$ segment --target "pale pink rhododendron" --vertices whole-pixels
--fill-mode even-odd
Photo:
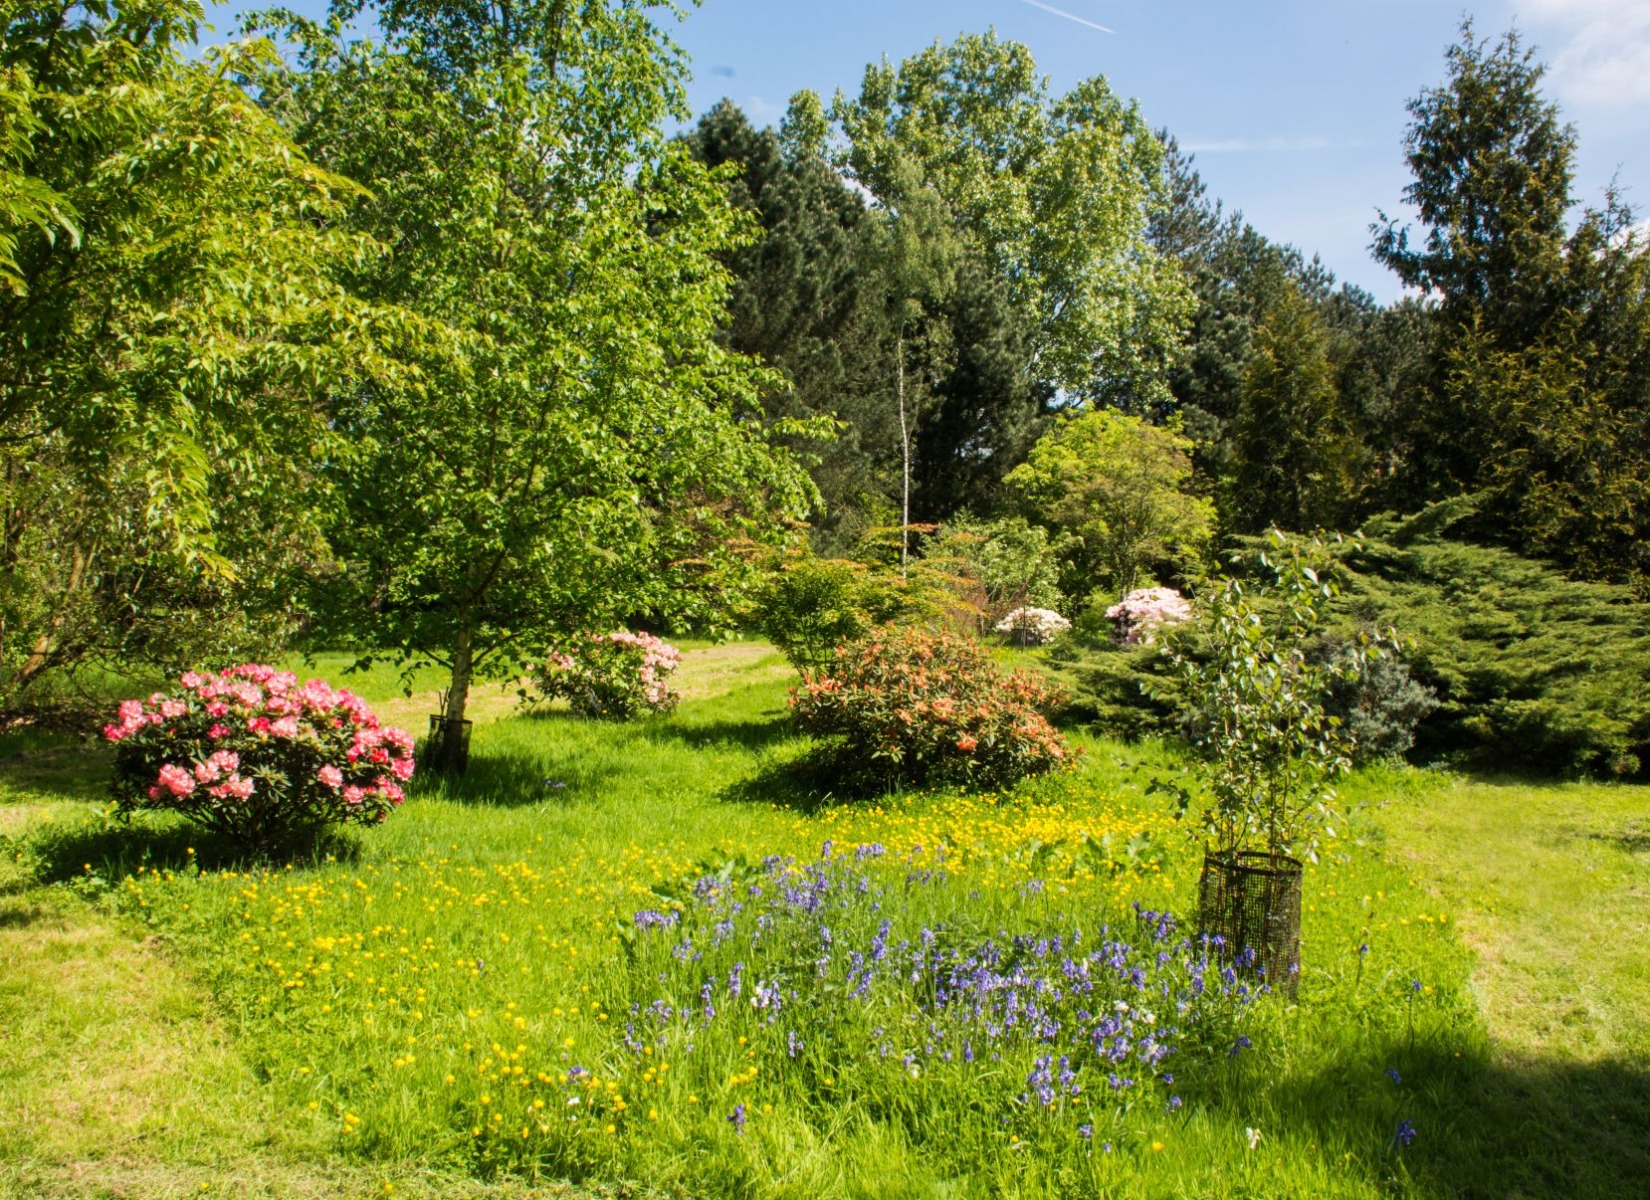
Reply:
[[[1116,604],[1107,609],[1105,616],[1116,624],[1118,639],[1128,645],[1154,645],[1158,631],[1191,620],[1192,610],[1188,601],[1175,589],[1163,587],[1151,587],[1132,591]]]
[[[580,715],[625,720],[642,712],[670,711],[680,699],[667,680],[680,664],[681,654],[673,645],[645,632],[618,631],[575,638],[564,650],[549,655],[543,665],[534,671],[534,680],[545,699],[564,697]]]
[[[191,672],[181,676],[182,692],[122,702],[103,735],[116,746],[114,790],[122,809],[168,808],[256,849],[267,849],[339,822],[378,823],[406,798],[401,785],[413,775],[413,738],[404,730],[383,726],[359,697],[317,679],[300,684],[295,674],[260,664],[245,664],[216,674]]]

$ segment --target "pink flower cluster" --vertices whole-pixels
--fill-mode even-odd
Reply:
[[[621,630],[577,639],[567,650],[550,654],[535,674],[540,688],[546,697],[566,697],[575,710],[585,715],[624,719],[644,710],[665,711],[673,707],[679,698],[667,681],[682,661],[679,649],[648,633]]]
[[[667,706],[674,695],[665,679],[680,666],[681,656],[679,649],[659,638],[644,632],[616,631],[603,635],[592,635],[599,642],[603,641],[612,646],[626,647],[642,655],[637,673],[648,705],[655,708]]]
[[[1174,588],[1151,587],[1131,591],[1116,604],[1107,609],[1106,617],[1115,623],[1119,640],[1128,645],[1152,645],[1160,629],[1183,623],[1193,616],[1189,602]]]
[[[181,677],[182,692],[125,701],[117,709],[117,720],[104,728],[104,736],[116,745],[116,792],[134,807],[170,807],[233,833],[237,810],[263,828],[283,823],[312,828],[339,820],[375,821],[404,800],[403,784],[414,774],[413,739],[406,731],[381,725],[362,698],[316,678],[300,684],[295,674],[259,664],[244,664],[215,674],[190,672]]]

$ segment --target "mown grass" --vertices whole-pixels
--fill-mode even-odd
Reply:
[[[683,671],[688,699],[675,717],[620,728],[500,710],[477,727],[472,772],[461,781],[426,781],[391,823],[307,861],[260,869],[163,822],[111,828],[95,822],[96,753],[21,742],[0,777],[0,831],[14,834],[1,914],[0,1183],[24,1194],[304,1194],[549,1192],[560,1178],[686,1195],[1629,1196],[1643,1192],[1642,973],[1616,927],[1620,953],[1588,955],[1574,873],[1611,855],[1605,901],[1628,923],[1647,880],[1630,813],[1599,828],[1630,831],[1622,847],[1580,839],[1550,849],[1572,874],[1538,898],[1551,923],[1553,973],[1598,990],[1582,1026],[1608,1030],[1608,1052],[1546,1042],[1542,1056],[1508,1054],[1531,1014],[1498,1000],[1496,976],[1483,914],[1508,919],[1516,871],[1493,891],[1457,864],[1509,854],[1505,823],[1480,818],[1487,787],[1411,771],[1369,773],[1350,792],[1372,807],[1309,875],[1300,1003],[1264,999],[1246,1019],[1253,1050],[1187,1065],[1176,1084],[1188,1103],[1171,1115],[1155,1093],[1108,1124],[1111,1152],[1057,1130],[943,1106],[873,1053],[864,1030],[844,1020],[842,1044],[806,1077],[750,1015],[707,1025],[692,1053],[634,1054],[623,1047],[626,1002],[654,998],[629,962],[619,930],[659,884],[736,855],[815,857],[822,843],[878,842],[914,863],[944,844],[957,905],[993,927],[1051,930],[1127,924],[1129,903],[1191,911],[1197,861],[1149,783],[1181,767],[1169,751],[1089,740],[1080,770],[986,802],[943,795],[902,797],[877,806],[821,806],[785,767],[803,749],[782,726],[784,666],[760,646],[701,651]],[[1174,850],[1159,864],[1095,872],[1067,860],[1081,833],[1122,845],[1142,831]],[[568,1134],[568,1065],[597,1077],[604,1120]],[[1512,812],[1545,797],[1572,814],[1606,791],[1630,809],[1637,791],[1529,788],[1501,798]],[[515,1136],[538,1099],[557,1110],[554,1135]],[[399,684],[377,674],[341,681],[392,704]],[[1552,1115],[1564,1108],[1597,1125],[1587,1140]],[[1399,1120],[1418,1130],[1407,1150],[1393,1140]],[[743,1133],[727,1121],[736,1102],[749,1113]],[[1476,974],[1460,925],[1489,968]]]

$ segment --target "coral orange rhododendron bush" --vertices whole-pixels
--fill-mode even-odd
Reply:
[[[1053,769],[1069,759],[1066,742],[1043,715],[1060,703],[1064,696],[1039,675],[1018,671],[1003,675],[979,644],[950,635],[893,629],[840,649],[823,671],[804,673],[802,685],[790,694],[791,711],[804,731],[834,739],[826,751],[836,777],[847,786],[868,790],[891,784],[951,784],[997,788]]]
[[[266,849],[341,823],[376,824],[404,799],[402,786],[414,772],[413,737],[401,729],[383,726],[360,697],[315,678],[300,685],[295,674],[249,663],[215,674],[190,672],[181,677],[181,690],[123,702],[103,735],[116,745],[113,789],[123,813],[139,809],[169,809],[250,848]]]

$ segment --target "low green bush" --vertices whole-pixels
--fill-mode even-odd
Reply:
[[[1094,645],[1069,637],[1049,650],[1049,673],[1068,696],[1056,715],[1061,724],[1079,724],[1127,741],[1173,733],[1180,728],[1180,684],[1160,646]]]
[[[910,571],[905,579],[886,569],[846,559],[825,559],[803,554],[775,569],[757,597],[757,620],[760,629],[798,670],[817,670],[827,666],[838,647],[865,637],[878,625],[941,622],[957,599],[934,572],[926,568]]]
[[[802,730],[828,740],[821,754],[834,785],[858,793],[900,786],[946,785],[997,789],[1058,767],[1071,757],[1064,740],[1044,716],[1062,703],[1064,697],[1036,673],[1018,671],[1003,675],[979,643],[949,634],[885,628],[865,640],[840,648],[823,671],[805,673],[802,685],[791,692],[790,709]]]
[[[1409,518],[1373,521],[1362,536],[1322,547],[1320,566],[1338,587],[1326,626],[1325,648],[1380,630],[1395,630],[1403,648],[1397,656],[1377,658],[1360,681],[1338,687],[1331,707],[1362,742],[1359,758],[1410,756],[1568,775],[1641,776],[1650,762],[1650,607],[1619,586],[1571,581],[1554,568],[1504,549],[1455,541],[1446,535],[1466,509],[1450,502]],[[1122,737],[1171,732],[1178,727],[1178,701],[1161,656],[1150,648],[1133,652],[1095,648],[1074,639],[1053,652],[1051,669],[1074,693],[1065,714]]]
[[[1338,673],[1330,685],[1325,709],[1339,720],[1350,741],[1354,760],[1359,763],[1401,759],[1413,748],[1418,724],[1439,707],[1437,697],[1431,688],[1414,678],[1407,662],[1397,653],[1389,652],[1365,662],[1359,672]],[[1327,637],[1315,652],[1331,660],[1344,656],[1350,643],[1343,633]]]
[[[1567,774],[1638,775],[1650,759],[1650,606],[1636,600],[1626,588],[1569,580],[1554,568],[1503,549],[1452,541],[1442,536],[1452,513],[1443,505],[1405,521],[1389,520],[1370,525],[1367,537],[1333,549],[1332,567],[1341,590],[1335,614],[1342,629],[1391,625],[1409,645],[1406,656],[1413,678],[1436,694],[1438,705],[1418,723],[1415,749],[1428,756],[1454,755],[1499,766],[1514,765]]]

